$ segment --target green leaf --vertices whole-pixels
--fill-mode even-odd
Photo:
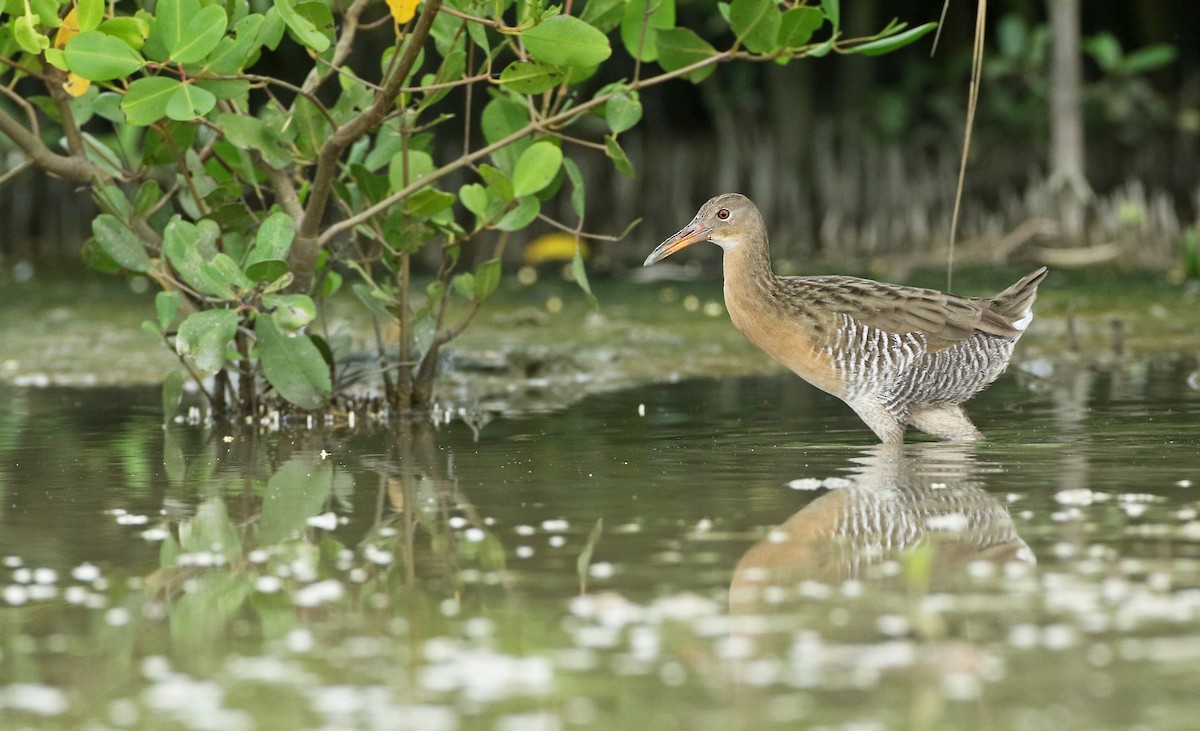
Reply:
[[[286,213],[277,211],[266,218],[258,227],[255,244],[247,254],[245,270],[248,277],[258,283],[272,282],[285,274],[288,268],[287,259],[295,233],[295,223],[291,216]]]
[[[458,295],[464,299],[470,300],[474,298],[475,285],[474,284],[474,275],[467,272],[456,275],[452,281],[452,285]]]
[[[487,190],[481,185],[476,183],[461,186],[459,190],[459,199],[467,210],[476,215],[480,222],[485,221],[488,207],[488,197]]]
[[[162,331],[168,331],[178,311],[178,309],[181,299],[180,293],[176,291],[161,291],[156,295],[155,302],[157,319]]]
[[[81,76],[95,82],[112,80],[126,77],[143,66],[144,62],[140,54],[123,41],[98,31],[88,31],[74,36],[66,45],[65,56],[70,69]]]
[[[640,60],[647,62],[658,60],[657,35],[659,31],[673,28],[675,24],[675,0],[630,0],[625,7],[620,29],[620,35],[628,53],[635,58],[639,58],[640,48]]]
[[[258,151],[267,163],[279,169],[295,163],[293,156],[273,129],[262,120],[254,117],[231,113],[217,114],[215,120],[229,142],[239,149]]]
[[[778,42],[778,46],[785,49],[793,49],[802,47],[808,43],[813,33],[824,24],[825,18],[821,11],[813,7],[795,7],[783,13],[780,23]]]
[[[36,29],[37,19],[35,15],[30,14],[17,17],[13,20],[14,36],[19,46],[28,53],[38,55],[51,46],[49,37]]]
[[[205,273],[213,280],[221,283],[222,289],[235,287],[242,290],[252,289],[254,283],[249,279],[233,259],[227,254],[221,252],[214,255],[204,266]]]
[[[176,339],[176,350],[179,355],[191,356],[198,367],[207,372],[216,372],[224,365],[226,347],[236,334],[238,319],[236,311],[229,309],[216,309],[192,313],[180,325]]]
[[[269,477],[262,499],[261,517],[255,526],[257,542],[261,546],[271,546],[279,544],[296,535],[303,535],[308,528],[307,519],[322,512],[333,491],[335,470],[332,460],[323,460],[312,452],[293,455]]]
[[[591,288],[581,251],[577,248],[572,261],[571,270],[572,275],[578,285],[584,292],[593,305],[598,308],[599,304]]]
[[[290,0],[273,0],[273,6],[288,27],[304,45],[319,53],[324,52],[330,45],[329,38],[323,33],[310,21],[297,12]]]
[[[480,164],[478,171],[488,187],[489,194],[496,196],[499,200],[506,204],[512,201],[515,197],[511,180],[503,171],[485,164]],[[533,141],[528,141],[531,145]]]
[[[94,30],[100,25],[105,9],[105,4],[104,0],[78,0],[77,5],[77,13],[76,18],[79,32]]]
[[[149,215],[152,208],[162,200],[162,189],[156,180],[147,180],[136,190],[133,200],[133,212],[139,217],[144,218]]]
[[[584,181],[581,173],[576,163],[571,158],[564,158],[563,163],[563,167],[572,185],[571,200],[572,207],[581,220],[584,218],[586,198]]]
[[[329,369],[319,350],[309,337],[302,335],[288,335],[281,331],[271,317],[258,317],[255,322],[260,361],[265,377],[282,397],[303,409],[317,409],[324,405],[332,388]]]
[[[131,83],[120,105],[129,125],[146,126],[163,118],[167,112],[167,107],[175,92],[183,85],[178,80],[164,76],[157,76],[137,79]]]
[[[580,15],[580,19],[606,34],[620,24],[627,0],[587,0]]]
[[[405,153],[402,151],[395,154],[390,163],[388,173],[389,183],[393,192],[399,191],[429,175],[434,169],[434,163],[430,154],[422,150],[414,150],[410,149],[407,153],[407,177],[405,173]]]
[[[578,18],[567,15],[558,15],[547,19],[521,33],[521,37],[527,49],[538,60],[547,64],[562,66],[592,66],[604,61],[612,54],[608,38],[600,31]]]
[[[775,50],[779,35],[781,13],[776,0],[732,0],[730,8],[730,24],[740,42],[752,53],[768,53]]]
[[[613,161],[614,165],[619,172],[627,177],[631,178],[635,177],[636,173],[631,163],[623,150],[615,138],[611,137],[605,137],[606,155]]]
[[[430,187],[426,187],[409,196],[404,202],[405,212],[415,218],[432,219],[450,208],[456,200],[456,195]]]
[[[288,334],[297,333],[316,318],[316,308],[310,296],[302,294],[264,295],[262,302],[264,306],[272,310],[271,315],[280,331]]]
[[[535,196],[529,196],[520,199],[518,205],[500,218],[494,226],[497,230],[506,231],[515,231],[523,229],[535,219],[540,211],[541,203]]]
[[[527,62],[515,61],[501,72],[500,80],[501,84],[521,94],[539,94],[549,90],[567,81],[567,74],[563,68],[536,62]]]
[[[183,394],[183,376],[179,370],[170,370],[164,379],[162,391],[163,422],[167,423],[171,421],[178,409]]]
[[[234,74],[249,64],[250,56],[259,49],[258,37],[264,21],[264,15],[254,13],[243,18],[235,25],[235,38],[222,37],[207,62],[207,68],[215,74]]]
[[[824,12],[833,27],[835,36],[840,29],[840,4],[839,0],[822,0],[821,5]]]
[[[507,96],[497,96],[484,108],[481,118],[481,127],[487,142],[493,144],[527,127],[530,123],[530,114],[528,108]],[[492,157],[498,167],[507,172],[511,172],[520,153],[533,142],[527,138],[522,138],[494,152]]]
[[[613,133],[618,134],[632,128],[642,119],[642,107],[637,92],[625,90],[616,94],[605,103],[605,120]]]
[[[133,214],[133,210],[129,200],[122,189],[112,184],[104,184],[95,188],[95,195],[97,203],[102,211],[109,213],[124,221],[130,220]]]
[[[331,46],[336,40],[334,30],[336,26],[331,9],[328,4],[322,2],[310,1],[308,2],[298,2],[295,6],[296,12],[302,17],[310,22],[317,31],[323,33]]]
[[[561,166],[563,157],[561,148],[546,139],[533,144],[522,153],[516,164],[513,175],[513,191],[515,196],[519,198],[536,193],[544,189],[553,181]]]
[[[895,35],[870,42],[849,49],[850,52],[871,56],[885,54],[914,42],[935,29],[938,24],[930,22]]]
[[[485,300],[494,292],[498,285],[501,277],[501,261],[498,257],[487,261],[479,266],[475,273],[474,278],[473,296],[476,301],[481,302]]]
[[[132,48],[136,50],[142,49],[151,30],[148,22],[140,17],[123,16],[111,18],[102,21],[97,29],[107,35],[118,38],[126,43]]]
[[[136,272],[146,272],[150,267],[150,260],[140,239],[122,222],[114,216],[104,213],[97,216],[92,223],[92,232],[103,251],[124,268]]]
[[[163,237],[163,251],[168,260],[187,284],[203,294],[232,300],[234,295],[228,281],[220,277],[210,268],[201,250],[212,245],[213,229],[216,225],[210,220],[203,221],[203,228],[175,216],[166,226]]]
[[[1126,56],[1120,66],[1122,72],[1131,75],[1145,73],[1170,64],[1175,60],[1178,54],[1176,47],[1172,45],[1159,43],[1145,47],[1131,53]]]
[[[207,5],[185,21],[181,37],[174,39],[174,43],[165,43],[170,60],[183,64],[198,62],[210,54],[225,34],[227,23],[227,18],[224,8],[219,5]],[[160,0],[160,9],[163,3],[177,2],[180,0]]]
[[[716,49],[693,31],[687,28],[674,28],[658,32],[658,62],[665,70],[672,71],[686,67],[717,55]],[[715,71],[716,63],[696,69],[686,75],[692,83],[700,83]]]
[[[169,118],[179,121],[188,121],[205,115],[215,107],[217,101],[215,95],[210,92],[191,83],[183,83],[178,86],[169,98],[166,108],[166,113]]]

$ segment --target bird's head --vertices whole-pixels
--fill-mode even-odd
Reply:
[[[706,241],[719,245],[727,252],[734,250],[744,241],[758,235],[765,235],[765,227],[757,207],[745,196],[734,192],[714,197],[704,204],[690,223],[685,227],[661,243],[645,260],[644,266],[648,266],[694,243]]]

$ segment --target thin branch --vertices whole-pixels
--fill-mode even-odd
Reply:
[[[265,170],[267,177],[276,196],[276,200],[286,213],[292,217],[294,221],[298,221],[303,215],[303,207],[300,202],[294,182],[290,176],[284,171],[262,162],[259,167]]]
[[[496,21],[485,18],[474,16],[443,5],[442,12],[462,20],[479,24],[506,34],[515,35],[521,31],[518,27],[508,26]]]
[[[52,77],[46,84],[51,96],[57,107],[61,118],[61,124],[68,149],[73,156],[84,156],[84,148],[82,134],[69,105],[70,98],[57,80]]]
[[[623,238],[611,235],[583,232],[581,228],[568,226],[559,221],[539,212],[537,218],[542,221],[559,230],[576,236],[580,238],[597,241],[618,242]]]
[[[110,177],[101,169],[82,156],[65,156],[52,151],[35,135],[0,108],[0,132],[9,138],[26,156],[32,162],[47,172],[75,183],[86,184],[96,179],[106,180]]]
[[[457,80],[413,87],[402,87],[397,90],[401,93],[419,93],[463,86],[469,86],[481,81],[493,81],[490,71],[475,76],[462,78]]]
[[[0,86],[0,90],[16,104],[22,108],[28,118],[28,129],[36,136],[40,137],[40,126],[37,117],[36,111],[30,103],[20,95],[5,86]]]
[[[468,166],[498,150],[531,134],[571,120],[589,110],[605,103],[616,93],[598,96],[537,123],[533,123],[497,141],[459,158],[429,173],[416,183],[404,187],[354,216],[331,225],[317,237],[318,246],[324,246],[335,236],[362,223],[383,212],[420,189],[458,169]],[[653,86],[684,76],[707,66],[725,61],[732,57],[732,52],[725,51],[670,72],[629,84],[628,88],[637,90]]]
[[[303,87],[306,94],[310,94],[314,92],[335,72],[341,73],[340,67],[351,52],[358,28],[361,14],[368,4],[368,0],[355,0],[342,15],[342,23],[341,32],[326,70],[319,73],[315,65],[305,80]],[[318,56],[314,56],[319,62],[324,60]]]
[[[408,37],[399,60],[388,72],[381,92],[377,93],[373,104],[332,134],[318,153],[316,166],[303,216],[298,226],[297,237],[292,250],[293,269],[298,270],[297,285],[306,288],[309,282],[303,280],[311,274],[320,245],[317,236],[326,211],[341,154],[345,148],[378,124],[391,112],[400,88],[414,66],[424,42],[429,36],[434,20],[442,5],[442,0],[427,0],[412,32]]]
[[[0,175],[0,186],[2,186],[11,179],[14,178],[27,169],[33,166],[35,164],[30,160],[25,160],[13,168]]]

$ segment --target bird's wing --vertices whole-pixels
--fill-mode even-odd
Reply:
[[[836,315],[845,315],[868,327],[900,335],[919,332],[923,335],[929,351],[938,351],[952,346],[979,331],[1005,337],[1015,337],[1020,333],[1006,318],[997,313],[983,300],[958,296],[934,290],[888,284],[851,277],[829,276],[825,277],[789,277],[782,280],[789,289],[793,289],[798,302],[810,302],[822,311]]]

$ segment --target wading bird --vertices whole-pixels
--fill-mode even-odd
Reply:
[[[962,409],[962,404],[998,377],[1007,366],[1016,343],[1030,323],[1038,285],[1048,272],[1043,266],[992,298],[975,298],[845,276],[780,277],[772,271],[765,224],[755,204],[740,194],[724,194],[707,201],[687,226],[661,243],[643,263],[650,265],[693,243],[709,241],[723,248],[724,300],[734,326],[751,342],[811,384],[845,401],[884,443],[901,443],[908,425],[946,440],[967,441],[983,438]]]

